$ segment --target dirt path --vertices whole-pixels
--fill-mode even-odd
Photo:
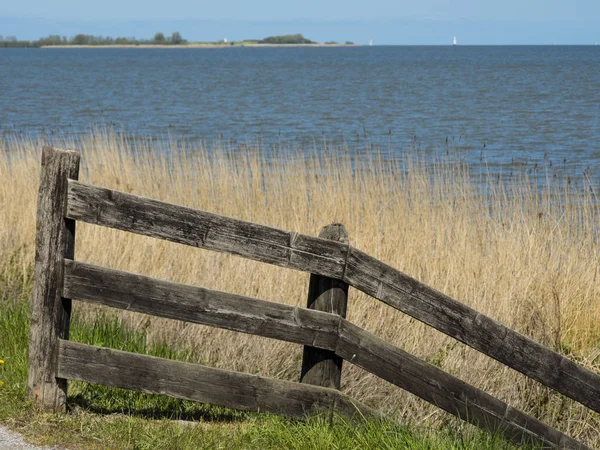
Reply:
[[[0,450],[58,450],[60,447],[42,447],[33,445],[26,443],[22,435],[13,432],[0,425]]]

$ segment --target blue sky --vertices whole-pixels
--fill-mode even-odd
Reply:
[[[157,0],[103,0],[99,2],[89,2],[78,0],[31,0],[24,2],[0,0],[0,35],[17,35],[20,39],[33,39],[50,34],[63,34],[69,36],[79,33],[149,37],[157,30],[165,32],[179,31],[190,40],[202,40],[260,38],[270,34],[303,32],[307,37],[320,41],[331,40],[351,40],[363,43],[371,39],[380,44],[447,44],[455,34],[461,44],[591,44],[600,40],[600,0],[401,0],[306,0],[295,2],[276,0],[231,0],[227,1]]]

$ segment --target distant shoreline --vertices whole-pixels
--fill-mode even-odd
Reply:
[[[60,48],[64,49],[85,48],[146,48],[150,49],[157,48],[170,48],[174,49],[191,48],[229,48],[252,47],[360,47],[361,44],[284,44],[262,44],[258,43],[238,44],[231,45],[225,44],[217,44],[189,43],[191,44],[177,45],[140,44],[110,45],[43,45],[38,48]]]

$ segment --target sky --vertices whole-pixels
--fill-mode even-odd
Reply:
[[[455,35],[460,43],[474,45],[497,44],[592,44],[600,40],[600,0],[314,0],[290,1],[280,0],[230,0],[226,1],[160,0],[103,0],[99,3],[76,0],[30,0],[26,2],[0,0],[0,35],[15,35],[20,39],[34,39],[51,34],[71,36],[78,33],[149,38],[158,30],[168,33],[178,31],[189,40],[204,40],[260,38],[273,34],[302,33],[307,37],[318,41],[335,40],[365,43],[372,39],[376,44],[441,45],[450,43]]]

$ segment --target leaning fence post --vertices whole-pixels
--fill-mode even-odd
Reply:
[[[342,362],[342,358],[335,356],[335,352],[304,346],[301,374],[301,382],[331,388],[340,389]],[[347,307],[348,284],[342,281],[312,274],[310,278],[307,308],[337,314],[345,318]],[[318,237],[348,243],[348,233],[343,224],[334,223],[326,226],[321,231]]]
[[[68,339],[71,308],[71,300],[62,297],[63,283],[63,258],[73,259],[74,254],[75,220],[65,219],[68,185],[68,179],[78,179],[80,154],[70,151],[63,151],[45,146],[42,151],[42,158],[37,207],[35,256],[29,353],[28,395],[38,406],[47,411],[60,412],[66,409],[67,380],[56,378],[56,365],[58,354],[58,339]]]

